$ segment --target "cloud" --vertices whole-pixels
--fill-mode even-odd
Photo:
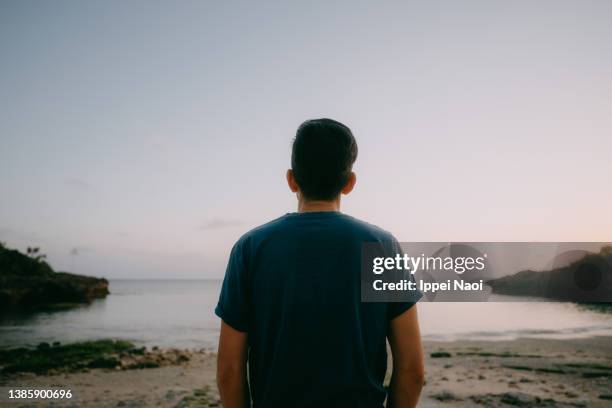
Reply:
[[[213,218],[198,227],[198,230],[209,230],[222,229],[234,227],[238,226],[243,225],[243,221],[234,219]]]
[[[74,247],[70,250],[69,254],[72,256],[75,256],[80,254],[83,253],[91,253],[95,252],[93,248],[85,247]]]
[[[81,191],[86,191],[91,189],[92,185],[88,182],[82,179],[74,177],[66,178],[65,182],[68,186],[76,190]]]

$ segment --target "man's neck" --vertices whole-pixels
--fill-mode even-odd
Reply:
[[[312,200],[298,200],[298,212],[302,213],[305,212],[338,212],[340,209],[340,198],[332,201]]]

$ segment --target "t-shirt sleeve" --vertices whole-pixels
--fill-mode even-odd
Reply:
[[[389,321],[390,321],[399,316],[403,313],[408,310],[416,304],[416,301],[412,302],[392,302],[388,303],[387,310],[387,317]]]
[[[389,322],[403,313],[408,310],[416,304],[422,296],[421,291],[415,290],[402,294],[402,300],[398,301],[388,302],[387,307],[387,318]],[[399,254],[405,254],[401,246],[394,237],[393,239],[393,247],[394,252],[392,256]],[[404,278],[415,283],[414,275],[407,271],[403,271]]]
[[[249,295],[247,279],[247,271],[242,242],[238,241],[232,249],[228,263],[220,294],[218,303],[215,309],[215,314],[231,327],[242,332],[248,332],[249,322]]]

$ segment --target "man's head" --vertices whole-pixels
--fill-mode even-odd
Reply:
[[[293,144],[291,162],[292,169],[288,172],[287,176],[290,188],[295,192],[299,190],[304,200],[319,201],[332,201],[337,199],[341,193],[348,194],[352,189],[355,183],[355,176],[351,168],[357,157],[357,143],[350,129],[341,123],[330,119],[316,119],[303,122],[298,129]]]

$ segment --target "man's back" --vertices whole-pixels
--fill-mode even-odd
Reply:
[[[394,238],[387,232],[338,212],[327,211],[288,214],[245,234],[233,248],[216,312],[225,323],[240,331],[248,333],[249,353],[249,375],[252,399],[255,407],[381,407],[386,395],[383,384],[387,363],[386,340],[389,321],[409,308],[412,303],[361,303],[360,296],[361,247],[364,242],[394,243]]]

